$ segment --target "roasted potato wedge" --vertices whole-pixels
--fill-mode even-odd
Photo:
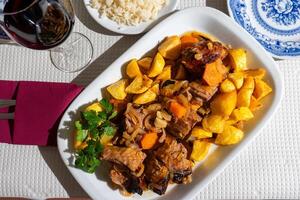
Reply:
[[[250,101],[250,106],[249,107],[252,112],[253,112],[260,109],[262,107],[262,103],[260,102],[252,95]]]
[[[171,79],[171,66],[169,65],[165,67],[164,66],[162,73],[160,74],[156,77],[156,81],[162,81],[166,80]]]
[[[153,85],[149,90],[150,90],[156,94],[159,95],[159,84],[157,83]]]
[[[99,112],[103,111],[103,109],[100,104],[99,102],[96,102],[91,104],[85,108],[85,111],[92,111]]]
[[[244,81],[244,76],[243,74],[239,72],[234,72],[236,73],[232,73],[228,75],[229,80],[231,80],[234,84],[236,88],[236,89],[240,89],[243,85]]]
[[[230,115],[235,108],[237,104],[237,93],[234,89],[234,91],[226,93],[221,93],[214,98],[210,105],[211,110],[213,114],[218,115],[224,116],[225,117]]]
[[[211,145],[212,144],[206,141],[195,140],[193,143],[193,149],[191,155],[191,159],[194,161],[200,161],[204,159],[207,155],[209,151],[209,149]]]
[[[110,93],[113,98],[120,100],[124,100],[126,98],[127,94],[125,90],[126,87],[128,83],[128,80],[126,79],[122,79],[119,81],[114,83],[107,87],[107,91]]]
[[[241,107],[236,109],[232,112],[233,113],[231,115],[232,119],[239,121],[246,121],[252,119],[254,116],[250,109],[247,107]]]
[[[145,70],[149,70],[151,66],[151,64],[153,60],[153,58],[151,57],[145,57],[137,61],[139,66]]]
[[[253,95],[258,101],[260,100],[272,92],[272,88],[265,82],[264,81],[259,79],[255,79],[255,88],[253,94]]]
[[[135,78],[137,76],[142,76],[142,74],[139,68],[139,66],[137,62],[137,59],[132,59],[128,64],[126,67],[126,74],[131,78]]]
[[[149,71],[148,76],[152,78],[157,76],[162,72],[165,65],[165,61],[164,59],[160,53],[157,53],[153,60],[153,61],[151,65],[151,67]]]
[[[224,129],[225,121],[225,119],[220,115],[209,115],[209,116],[204,118],[202,121],[202,126],[204,130],[214,133],[222,133]]]
[[[222,133],[218,134],[216,138],[215,143],[219,145],[230,145],[235,144],[241,141],[241,140],[244,136],[244,132],[241,130],[233,126],[228,125],[230,126],[225,126],[224,131]]]
[[[198,126],[196,126],[192,129],[191,134],[191,136],[197,139],[201,139],[208,138],[212,137],[212,132],[207,131],[202,128]]]
[[[161,55],[165,58],[169,59],[174,60],[179,57],[181,48],[181,41],[179,36],[172,36],[168,37],[159,45],[158,50]]]
[[[233,82],[228,79],[226,79],[221,83],[220,87],[220,91],[224,93],[226,93],[231,92],[236,90],[236,88]]]
[[[136,104],[141,104],[139,105],[149,103],[155,100],[156,100],[157,96],[157,94],[155,92],[154,93],[152,89],[148,89],[147,91],[141,94],[135,96],[133,102]]]
[[[253,77],[246,77],[244,83],[242,87],[239,91],[237,95],[237,107],[249,107],[250,105],[251,96],[252,96],[254,89],[254,81]]]
[[[143,76],[139,76],[135,77],[135,78],[125,90],[127,93],[134,94],[140,94],[144,92],[150,88],[153,81],[146,76],[145,75]]]
[[[245,70],[242,72],[246,78],[250,76],[251,77],[258,79],[262,79],[265,75],[266,74],[266,70],[262,68],[257,68],[259,69],[251,69]]]
[[[246,69],[247,67],[247,60],[246,53],[245,49],[239,48],[237,49],[231,49],[229,50],[229,54],[231,62],[232,67],[233,67],[235,72],[241,71]]]

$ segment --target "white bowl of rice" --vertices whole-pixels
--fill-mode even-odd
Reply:
[[[134,35],[142,33],[146,31],[156,24],[158,19],[159,19],[175,10],[179,0],[84,0],[84,3],[89,13],[96,22],[107,29],[117,33]]]

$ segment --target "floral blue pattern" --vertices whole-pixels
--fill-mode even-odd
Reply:
[[[228,0],[228,7],[230,11],[230,13],[236,22],[239,24],[250,34],[268,51],[277,57],[283,57],[290,56],[288,57],[300,56],[300,42],[298,41],[282,41],[278,39],[274,39],[269,37],[268,36],[263,34],[255,27],[253,25],[250,18],[247,12],[247,6],[245,2],[249,3],[248,0]]]
[[[273,21],[280,25],[286,25],[286,26],[294,24],[300,19],[300,1],[296,0],[265,0],[267,1],[261,3],[262,10],[268,14],[266,15],[268,18],[272,18]]]

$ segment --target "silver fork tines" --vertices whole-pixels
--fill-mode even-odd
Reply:
[[[16,105],[16,100],[6,100],[0,99],[0,108],[8,107]]]
[[[3,120],[14,119],[14,113],[0,113],[0,120]]]

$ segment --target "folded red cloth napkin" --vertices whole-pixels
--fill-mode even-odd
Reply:
[[[16,82],[14,81],[0,81],[0,99],[16,99],[16,107],[1,109],[0,112],[14,112],[15,114],[14,120],[0,120],[0,142],[16,144],[35,145],[56,145],[56,135],[59,122],[65,110],[74,98],[79,94],[82,89],[83,88],[74,84],[66,83],[33,82],[25,81]]]

